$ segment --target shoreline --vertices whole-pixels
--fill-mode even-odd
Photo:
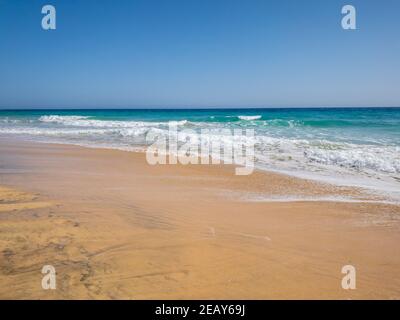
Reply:
[[[335,179],[329,176],[314,176],[310,173],[302,172],[293,172],[286,170],[267,168],[260,166],[254,166],[254,170],[260,173],[277,175],[308,182],[318,184],[322,186],[329,186],[335,189],[351,190],[363,197],[362,199],[345,198],[341,199],[338,197],[338,202],[363,202],[364,199],[366,202],[396,205],[400,205],[400,199],[396,199],[398,195],[393,195],[393,192],[397,192],[394,186],[378,187],[364,184],[360,179],[358,182],[349,182]],[[41,145],[57,145],[66,147],[70,146],[80,148],[85,148],[97,150],[124,152],[133,153],[141,155],[146,155],[146,147],[126,148],[102,145],[96,145],[46,141],[34,141],[23,138],[6,138],[0,137],[0,143],[4,142],[28,143],[32,143]],[[219,166],[231,168],[241,167],[234,164],[223,164],[211,165],[212,166]],[[329,201],[335,202],[335,199],[329,200],[321,198],[316,200],[304,199],[304,201],[320,201],[322,202]],[[196,166],[209,166],[204,164],[200,163]],[[179,166],[185,166],[187,165],[178,163]],[[167,162],[167,166],[172,165]],[[166,157],[170,157],[168,153]],[[269,201],[267,197],[265,201]],[[300,197],[298,201],[302,201]],[[271,199],[272,203],[275,200]]]
[[[0,298],[65,299],[214,299],[400,299],[400,283],[397,276],[400,265],[399,248],[400,206],[380,203],[294,202],[243,202],[238,195],[261,193],[271,197],[282,195],[325,196],[359,196],[353,188],[340,188],[272,173],[257,172],[245,177],[235,176],[231,166],[176,165],[149,166],[141,153],[65,145],[24,142],[7,142],[0,140],[0,185],[26,192],[38,202],[50,205],[0,211],[0,250],[4,258],[0,264]],[[40,288],[41,267],[45,264],[53,264],[57,271],[58,289],[50,292]],[[353,264],[357,267],[357,290],[343,290],[340,286],[342,265]],[[0,189],[1,199],[6,199],[4,192]],[[20,202],[11,197],[7,202]],[[16,290],[5,290],[12,285]]]

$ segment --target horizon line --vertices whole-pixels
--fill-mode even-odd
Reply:
[[[400,108],[400,104],[399,106],[297,106],[287,106],[283,107],[275,106],[270,107],[260,106],[241,107],[237,106],[207,106],[197,107],[189,106],[185,107],[173,106],[167,106],[131,107],[0,107],[0,111],[27,111],[40,110],[44,111],[57,110],[221,110],[260,109],[328,109],[377,109],[382,108],[393,109]]]

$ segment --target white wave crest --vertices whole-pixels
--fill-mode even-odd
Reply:
[[[262,117],[261,115],[249,116],[241,115],[237,117],[241,120],[245,120],[248,121],[261,119]]]
[[[85,116],[67,116],[51,115],[41,116],[39,119],[39,121],[44,122],[51,122],[62,123],[80,120],[89,118]]]
[[[90,119],[89,117],[81,116],[70,116],[51,115],[47,116],[43,116],[39,118],[39,121],[44,122],[61,124],[65,126],[86,127],[109,128],[127,128],[144,127],[165,126],[169,124],[171,125],[182,126],[187,124],[189,122],[187,120],[173,121],[160,122],[146,121],[129,121],[107,120],[100,120]]]

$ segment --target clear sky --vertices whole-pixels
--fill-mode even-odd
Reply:
[[[341,106],[400,106],[400,0],[136,0],[0,0],[0,108],[131,107],[271,107]],[[57,11],[57,30],[44,31],[41,26],[41,7],[46,4],[53,4]],[[353,4],[357,10],[357,30],[342,30],[341,25],[341,7],[346,4]]]

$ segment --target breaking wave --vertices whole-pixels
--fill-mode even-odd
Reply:
[[[68,116],[51,115],[47,116],[40,116],[39,121],[47,123],[56,123],[68,126],[84,127],[121,128],[146,127],[157,126],[162,125],[166,125],[170,124],[180,126],[187,124],[189,122],[186,120],[163,122],[139,121],[130,121],[108,120],[102,120],[90,119],[90,117],[84,116]]]
[[[146,147],[149,143],[146,139],[147,134],[151,133],[168,138],[168,125],[176,125],[179,131],[190,128],[191,134],[178,134],[178,140],[184,144],[187,137],[192,138],[203,129],[211,129],[207,135],[210,141],[218,140],[223,143],[235,144],[241,142],[237,137],[227,135],[217,130],[254,128],[256,134],[254,138],[256,166],[263,169],[278,171],[295,175],[299,174],[324,179],[328,177],[351,182],[365,177],[371,186],[385,181],[399,189],[400,175],[400,146],[396,139],[383,135],[374,136],[374,131],[366,132],[362,129],[332,129],[334,120],[320,128],[321,122],[317,125],[310,120],[294,118],[288,119],[279,116],[270,118],[266,115],[234,115],[228,114],[203,115],[196,118],[185,116],[171,121],[163,114],[147,119],[121,117],[116,119],[106,116],[102,119],[97,116],[52,114],[22,117],[0,116],[0,135],[27,137],[36,141],[69,143],[93,146],[105,146],[117,149],[131,149]],[[373,118],[374,123],[379,120]]]
[[[250,116],[240,115],[237,117],[241,120],[249,121],[254,120],[258,120],[262,118],[262,116],[260,115]]]

